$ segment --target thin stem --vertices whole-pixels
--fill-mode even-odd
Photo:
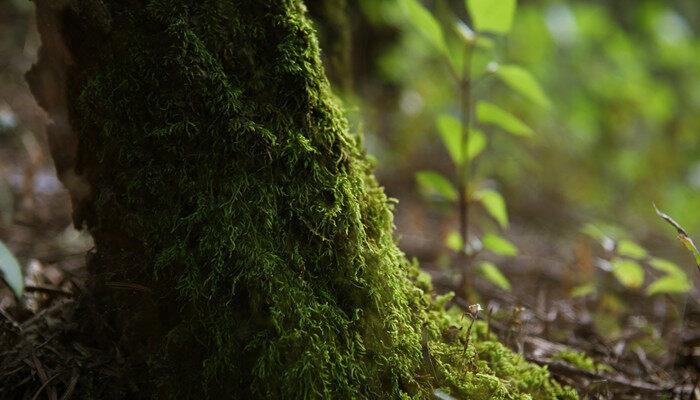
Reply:
[[[473,45],[467,44],[467,55],[464,64],[463,76],[458,80],[460,95],[460,116],[462,128],[461,140],[462,162],[457,165],[458,186],[459,196],[459,219],[460,233],[462,240],[462,250],[466,249],[468,243],[469,219],[469,197],[470,165],[471,161],[469,158],[468,150],[470,135],[471,113],[470,114],[472,100],[471,93],[471,66]]]

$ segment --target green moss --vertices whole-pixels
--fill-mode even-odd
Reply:
[[[445,311],[442,302],[431,299],[429,279],[404,257],[393,240],[391,204],[373,177],[370,164],[332,96],[322,68],[314,32],[299,1],[152,0],[138,3],[112,0],[75,0],[64,16],[64,31],[76,66],[69,72],[70,121],[79,138],[78,168],[93,190],[80,214],[95,238],[97,251],[90,263],[95,293],[84,306],[84,334],[100,347],[117,347],[124,361],[118,378],[103,380],[105,394],[115,381],[128,383],[139,397],[166,398],[405,399],[429,398],[436,387],[469,399],[575,399],[575,393],[550,380],[546,369],[531,365],[498,343],[476,337],[465,347],[466,338],[445,339],[450,327],[465,326],[466,320]]]
[[[612,368],[605,364],[596,362],[590,357],[584,353],[571,350],[563,350],[555,354],[553,358],[564,361],[583,370],[591,372],[599,372],[612,370]]]

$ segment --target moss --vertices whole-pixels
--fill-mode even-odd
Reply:
[[[612,371],[611,367],[605,364],[596,362],[590,357],[584,353],[571,350],[563,350],[554,355],[553,359],[561,360],[586,371],[593,372]]]
[[[409,263],[393,241],[391,203],[378,185],[358,138],[348,134],[347,122],[331,94],[321,64],[314,32],[299,1],[152,0],[148,1],[75,0],[61,13],[66,43],[72,55],[67,94],[71,124],[79,139],[76,171],[88,182],[92,192],[77,215],[95,237],[96,251],[90,261],[92,295],[81,303],[83,338],[97,348],[118,348],[120,373],[81,388],[92,393],[106,393],[116,384],[130,388],[137,398],[265,398],[312,399],[428,398],[436,387],[469,399],[542,399],[575,398],[575,393],[550,380],[546,370],[528,363],[498,343],[476,337],[467,348],[465,338],[447,341],[444,334],[467,323],[431,297],[429,279]]]

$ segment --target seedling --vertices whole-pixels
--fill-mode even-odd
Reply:
[[[495,39],[503,38],[510,32],[516,9],[516,1],[466,0],[465,5],[471,20],[471,26],[454,15],[450,15],[441,22],[417,0],[402,0],[404,8],[412,24],[432,46],[436,57],[442,60],[449,72],[458,95],[456,113],[442,113],[436,119],[436,127],[453,165],[453,177],[446,177],[435,171],[420,171],[415,176],[421,192],[437,201],[446,202],[453,206],[458,216],[458,230],[449,234],[446,241],[448,247],[455,251],[461,265],[462,283],[468,288],[465,280],[475,257],[484,249],[501,256],[513,256],[517,254],[517,248],[487,225],[479,226],[481,232],[487,231],[480,239],[474,235],[474,223],[470,218],[473,205],[480,204],[482,210],[496,222],[498,229],[507,229],[509,224],[506,202],[502,195],[477,177],[475,163],[488,144],[489,138],[483,129],[487,127],[495,128],[520,139],[534,135],[534,130],[517,117],[494,103],[476,97],[473,89],[476,83],[487,77],[494,77],[514,92],[538,106],[548,107],[550,102],[545,93],[531,74],[520,66],[491,61],[485,70],[474,69],[474,57],[495,57]],[[505,290],[509,290],[511,285],[495,264],[481,262],[477,269],[485,279]]]

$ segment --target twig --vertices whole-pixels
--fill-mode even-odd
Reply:
[[[33,398],[33,400],[36,400],[41,392],[48,384],[50,382],[58,376],[59,374],[54,375],[53,377],[49,379],[40,361],[34,353],[31,356],[32,363],[43,384],[36,393]],[[48,396],[50,400],[57,400],[57,395],[54,388],[48,388]]]
[[[73,293],[56,288],[44,286],[25,286],[25,292],[32,292],[48,294],[66,297],[73,297],[74,295]]]
[[[37,400],[43,389],[47,387],[49,384],[51,382],[59,376],[62,375],[59,373],[54,374],[51,378],[47,379],[37,391],[32,398],[32,400]],[[47,389],[49,393],[49,397],[53,400],[57,399],[56,398],[56,394],[54,388],[51,388],[52,390]]]
[[[11,323],[14,328],[18,330],[21,330],[21,326],[18,321],[15,320],[5,309],[0,307],[0,313],[7,321]]]
[[[80,374],[76,371],[74,371],[71,379],[65,393],[64,394],[61,398],[61,400],[69,400],[72,396],[75,390],[75,388],[79,379]]]
[[[468,349],[470,343],[472,327],[473,327],[475,320],[476,319],[470,317],[471,321],[466,332],[466,340],[464,348],[465,357],[466,357]]]
[[[527,360],[543,366],[547,366],[549,370],[555,373],[582,376],[589,379],[595,379],[607,383],[625,387],[639,391],[650,392],[673,392],[674,386],[672,385],[662,386],[639,380],[631,380],[619,375],[607,375],[582,369],[564,362],[556,360],[548,360],[528,355]]]
[[[121,282],[109,281],[111,282],[106,282],[106,286],[116,289],[127,290],[133,290],[151,293],[152,292],[150,288],[139,284],[127,282]]]

